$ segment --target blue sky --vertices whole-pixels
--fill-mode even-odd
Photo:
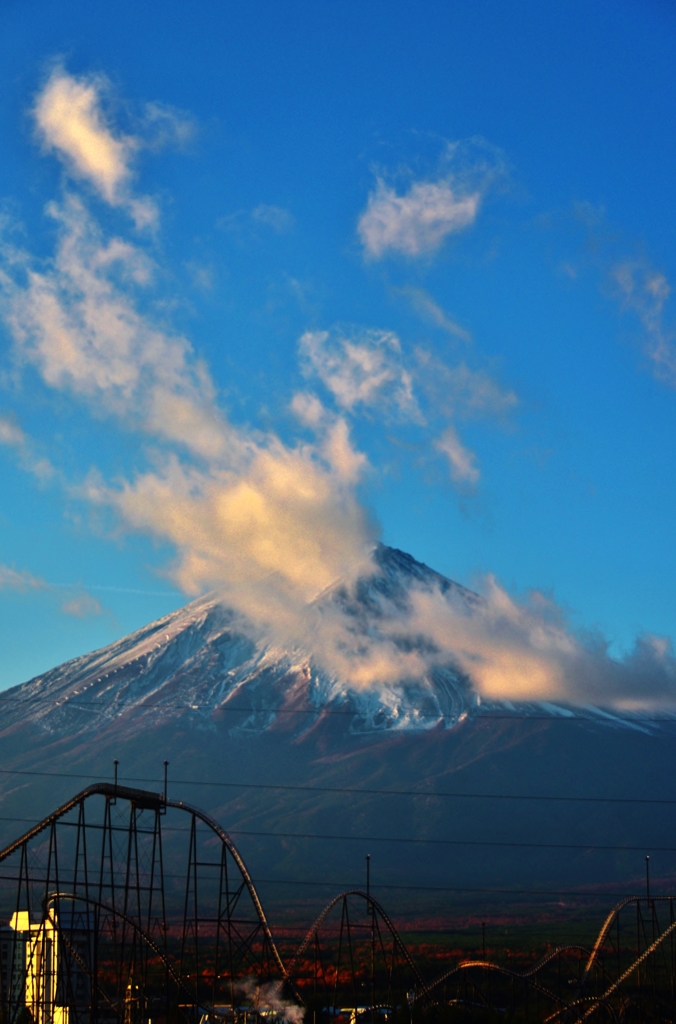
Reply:
[[[243,611],[262,600],[249,586],[274,571],[300,602],[310,599],[377,536],[471,587],[492,573],[517,603],[534,587],[552,597],[570,618],[570,630],[599,630],[619,657],[642,632],[670,638],[676,631],[673,443],[676,420],[676,342],[670,284],[676,273],[673,196],[676,14],[667,2],[600,2],[246,3],[58,3],[5,0],[0,11],[0,181],[2,320],[0,339],[0,686],[9,686],[144,624],[211,586],[237,587]],[[133,320],[131,347],[118,351],[120,326]],[[228,529],[215,524],[226,502]]]

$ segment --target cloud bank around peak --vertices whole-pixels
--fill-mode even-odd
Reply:
[[[576,705],[590,704],[627,711],[676,708],[676,659],[669,639],[643,633],[624,657],[611,657],[606,640],[598,634],[580,633],[572,628],[565,615],[552,599],[535,590],[522,601],[508,594],[491,575],[484,582],[481,600],[470,607],[456,595],[442,594],[440,590],[419,589],[412,594],[412,609],[398,630],[426,636],[436,651],[431,661],[450,660],[470,678],[481,695],[490,700],[525,701],[552,701]]]
[[[632,649],[621,657],[613,657],[602,635],[575,630],[562,610],[551,597],[534,590],[521,599],[509,594],[492,576],[484,578],[477,596],[417,580],[409,581],[405,598],[390,599],[369,590],[369,607],[346,618],[339,607],[323,601],[315,622],[308,616],[305,643],[315,662],[333,677],[336,691],[352,690],[377,695],[382,702],[401,708],[419,706],[420,695],[426,693],[434,706],[438,673],[450,671],[469,682],[482,701],[515,703],[548,702],[562,706],[592,706],[626,713],[676,712],[676,659],[670,639],[644,633],[637,638]],[[347,588],[348,601],[360,600]],[[434,724],[428,714],[424,721],[425,728]]]

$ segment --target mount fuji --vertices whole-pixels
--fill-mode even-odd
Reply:
[[[341,714],[346,734],[387,734],[456,727],[469,718],[494,713],[544,717],[571,716],[571,709],[547,701],[519,703],[481,700],[471,681],[453,661],[431,663],[423,677],[370,686],[356,686],[327,671],[314,656],[311,637],[286,646],[251,633],[242,619],[215,594],[209,594],[102,649],[77,658],[3,694],[4,731],[29,719],[48,736],[75,736],[102,732],[116,724],[128,733],[160,726],[174,720],[189,721],[194,728],[207,729],[222,721],[231,736],[259,733],[282,727],[298,737],[320,725],[327,717]],[[350,638],[357,646],[374,637],[387,608],[405,612],[411,587],[452,595],[471,611],[480,607],[482,598],[400,551],[380,545],[374,553],[374,573],[360,578],[352,589],[338,583],[316,601],[317,612],[336,607],[350,626]],[[576,709],[576,717],[601,720],[622,727],[651,729],[638,715],[624,716],[588,706]],[[424,652],[430,641],[413,634],[398,637],[398,648]]]
[[[311,632],[293,646],[253,634],[217,595],[206,595],[101,650],[79,657],[0,695],[0,841],[5,843],[89,781],[111,777],[113,758],[120,761],[120,779],[158,789],[164,760],[169,760],[172,794],[205,807],[234,835],[255,877],[268,879],[270,901],[301,886],[360,882],[364,853],[372,848],[382,856],[380,879],[404,908],[425,901],[438,909],[452,890],[591,887],[627,887],[642,868],[641,850],[651,854],[655,876],[671,877],[676,841],[671,816],[645,799],[676,800],[676,728],[669,718],[658,722],[590,707],[577,708],[532,702],[517,705],[484,700],[452,658],[432,661],[426,675],[373,688],[349,685],[314,656]],[[317,600],[318,613],[337,608],[350,624],[356,645],[378,633],[384,607],[404,610],[412,588],[442,591],[473,612],[483,599],[399,551],[381,545],[374,554],[374,571],[350,587],[337,584]],[[401,649],[415,652],[427,642],[415,633],[397,638]]]
[[[284,645],[252,635],[241,618],[215,594],[208,594],[101,650],[74,659],[4,694],[3,723],[5,729],[26,720],[26,713],[49,736],[99,732],[124,719],[126,729],[134,731],[188,717],[194,727],[204,729],[225,718],[231,735],[264,732],[292,720],[294,732],[299,734],[317,725],[326,716],[338,713],[348,717],[347,731],[366,733],[452,727],[479,706],[479,699],[469,680],[451,664],[432,669],[424,678],[366,689],[351,687],[316,664],[311,643]],[[391,608],[404,608],[411,585],[454,593],[471,608],[480,598],[396,549],[380,546],[374,554],[375,572],[358,580],[353,591],[338,583],[316,602],[320,616],[323,607],[335,607],[351,625],[356,643],[371,636],[382,613],[382,600]],[[403,639],[409,650],[420,646],[423,641],[413,636]]]

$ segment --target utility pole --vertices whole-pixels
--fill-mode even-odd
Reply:
[[[370,854],[366,854],[366,882],[367,906],[371,919],[371,994],[370,998],[371,1004],[371,1024],[375,1024],[375,911],[370,896]]]
[[[646,863],[646,883],[647,899],[650,900],[650,858],[647,854],[645,859]]]

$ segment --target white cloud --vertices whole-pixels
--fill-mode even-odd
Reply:
[[[268,226],[278,233],[283,233],[288,231],[294,226],[295,220],[292,214],[287,210],[279,206],[263,204],[260,204],[254,208],[251,215],[253,220],[261,224]]]
[[[306,392],[298,392],[293,396],[291,404],[291,409],[299,420],[306,426],[314,430],[318,430],[325,421],[327,416],[327,412],[319,399],[313,394]]]
[[[133,196],[130,189],[132,178],[132,162],[137,150],[147,143],[135,136],[124,135],[113,128],[103,110],[103,98],[110,88],[103,76],[77,77],[70,75],[61,67],[56,67],[37,98],[33,110],[37,133],[46,150],[56,152],[73,178],[87,180],[110,205],[126,208],[138,227],[153,226],[157,220],[157,209],[151,198]],[[186,128],[176,115],[157,105],[148,105],[147,122],[153,126],[150,143],[185,134]]]
[[[197,130],[194,119],[187,113],[169,105],[157,102],[150,102],[145,105],[142,121],[142,136],[135,140],[137,146],[141,145],[149,149],[156,150],[171,146],[181,149],[185,148],[195,137]]]
[[[337,458],[327,466],[311,448],[287,449],[275,438],[253,451],[249,465],[237,472],[215,464],[201,470],[171,455],[158,471],[142,473],[118,489],[91,479],[85,492],[90,501],[115,507],[125,525],[171,542],[179,553],[171,575],[187,593],[197,593],[210,586],[221,590],[233,605],[246,613],[256,622],[273,622],[290,618],[336,579],[349,574],[366,562],[375,537],[373,530],[353,493],[354,469],[339,438]]]
[[[414,594],[407,618],[399,622],[400,635],[418,631],[437,648],[431,660],[440,663],[449,658],[467,674],[484,697],[495,700],[551,700],[629,709],[676,705],[676,661],[669,641],[646,634],[639,637],[633,650],[623,659],[611,658],[604,640],[598,636],[582,638],[571,630],[560,608],[550,599],[535,590],[526,601],[517,601],[498,585],[493,577],[487,577],[482,600],[471,607],[454,593],[443,594],[437,590],[420,590]]]
[[[451,476],[456,483],[462,484],[477,485],[480,476],[479,471],[475,464],[475,455],[462,444],[454,427],[449,425],[435,442],[435,447],[448,458]]]
[[[16,570],[5,565],[0,565],[0,589],[8,589],[20,591],[24,591],[30,589],[45,589],[49,586],[46,582],[25,571]]]
[[[60,225],[60,241],[53,261],[42,268],[26,262],[27,286],[15,276],[5,280],[4,312],[13,334],[19,359],[34,364],[48,385],[86,399],[98,413],[112,413],[124,418],[128,427],[140,426],[149,433],[180,443],[205,458],[220,454],[229,440],[226,426],[214,403],[214,386],[203,366],[194,357],[190,344],[179,336],[170,336],[151,323],[135,307],[133,289],[150,282],[153,270],[144,254],[130,244],[117,239],[105,241],[80,200],[70,196],[62,207],[52,204],[48,210]]]
[[[101,110],[101,93],[104,82],[100,79],[77,79],[58,67],[52,74],[37,99],[34,110],[38,130],[46,147],[57,151],[58,155],[66,161],[71,172],[90,180],[110,204],[119,202],[120,193],[127,184],[130,176],[130,162],[136,146],[134,140],[114,135]]]
[[[398,289],[400,293],[408,299],[415,310],[423,319],[431,322],[453,337],[469,343],[472,339],[470,332],[450,318],[428,293],[422,288],[408,286]]]
[[[637,315],[645,331],[645,351],[653,366],[655,376],[672,387],[676,387],[676,333],[664,323],[664,309],[673,289],[665,275],[642,259],[621,261],[612,268],[611,277],[623,306]]]
[[[19,592],[34,591],[45,591],[53,597],[58,595],[60,600],[60,610],[65,614],[81,618],[101,614],[103,609],[99,601],[83,589],[56,586],[24,570],[17,570],[5,565],[0,564],[0,590],[10,590]],[[61,599],[64,589],[72,591],[65,599]]]
[[[76,493],[115,511],[123,528],[140,530],[174,545],[178,554],[171,574],[189,594],[209,587],[221,588],[232,604],[259,622],[289,617],[334,580],[364,563],[375,540],[375,530],[354,494],[354,487],[365,465],[365,457],[352,447],[346,422],[333,414],[317,424],[316,442],[285,445],[273,434],[246,432],[231,426],[218,406],[216,385],[186,339],[167,333],[138,308],[141,294],[153,278],[153,267],[138,248],[121,239],[105,239],[80,199],[70,196],[63,205],[49,208],[61,227],[55,258],[40,265],[28,258],[5,267],[2,310],[14,338],[17,360],[34,367],[48,386],[85,402],[96,416],[114,416],[125,430],[142,430],[156,445],[153,468],[115,486],[93,475]],[[17,433],[5,428],[13,443]]]
[[[429,441],[433,449],[447,458],[452,481],[465,491],[478,483],[480,475],[475,454],[463,445],[452,422],[459,418],[504,417],[518,404],[515,392],[503,389],[487,371],[471,369],[465,362],[449,365],[432,352],[419,346],[415,348],[412,359],[405,356],[399,338],[391,332],[353,327],[304,333],[299,342],[302,365],[307,376],[316,375],[331,393],[339,407],[353,415],[362,412],[375,412],[390,420],[407,421],[425,429],[433,439]],[[327,411],[314,396],[303,393],[294,398],[293,408],[301,421],[317,429],[326,421]]]
[[[8,446],[16,451],[23,467],[33,474],[41,481],[47,481],[54,476],[54,468],[48,459],[38,454],[32,441],[14,420],[0,415],[0,445]]]
[[[477,191],[467,194],[457,189],[452,180],[443,179],[435,182],[414,182],[405,194],[399,195],[380,178],[374,191],[369,196],[366,209],[359,219],[358,232],[367,256],[377,259],[389,252],[396,252],[415,257],[436,251],[449,234],[458,233],[474,223],[482,195]]]
[[[78,618],[85,618],[102,614],[103,609],[97,598],[85,592],[79,592],[64,601],[61,605],[61,611],[65,614]]]
[[[483,582],[481,595],[469,600],[457,591],[419,584],[409,591],[407,603],[393,602],[371,590],[376,605],[362,618],[346,616],[339,606],[329,604],[317,609],[315,620],[308,616],[302,642],[341,689],[372,690],[386,706],[389,701],[401,708],[407,684],[413,683],[418,692],[435,688],[432,680],[437,669],[450,666],[469,679],[480,696],[486,700],[518,702],[549,701],[630,711],[676,708],[676,659],[669,640],[647,634],[639,636],[632,651],[620,659],[609,656],[607,643],[600,636],[578,635],[570,626],[563,612],[552,599],[534,590],[522,601],[508,594],[490,575]]]
[[[450,418],[487,416],[502,417],[518,406],[518,398],[514,391],[503,389],[492,375],[481,369],[475,371],[463,361],[450,366],[428,349],[418,346],[414,353],[417,365],[414,379],[438,412]]]
[[[510,596],[490,575],[483,582],[481,595],[468,599],[461,593],[419,583],[408,591],[407,599],[389,600],[375,588],[369,588],[369,606],[361,606],[359,615],[349,614],[356,598],[350,576],[340,586],[340,601],[323,600],[306,606],[284,620],[277,618],[269,638],[294,647],[298,656],[309,658],[328,675],[334,692],[349,690],[372,691],[382,704],[400,708],[407,703],[407,686],[413,683],[416,707],[428,686],[433,693],[435,671],[450,667],[468,678],[479,695],[486,700],[518,702],[549,701],[633,711],[676,707],[676,660],[669,640],[644,633],[624,658],[612,658],[602,637],[576,634],[553,599],[534,590],[524,600]]]
[[[343,409],[352,410],[357,406],[369,407],[378,406],[410,419],[420,419],[420,413],[413,395],[411,374],[403,365],[400,342],[395,333],[373,329],[354,329],[346,331],[341,330],[306,332],[298,344],[306,374],[316,374]]]

